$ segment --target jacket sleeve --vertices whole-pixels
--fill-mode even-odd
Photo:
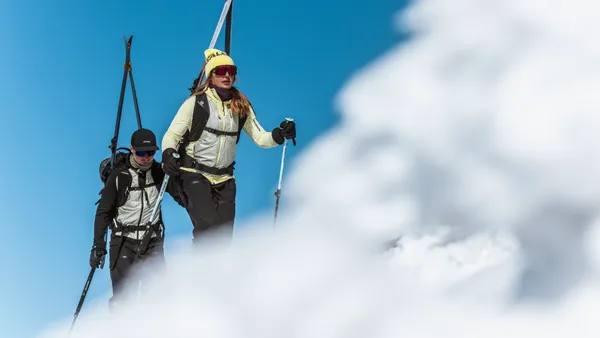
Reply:
[[[164,181],[166,175],[162,169],[162,163],[155,160],[152,165],[151,172],[154,181],[156,185],[159,191]],[[165,191],[169,193],[169,186],[168,184]]]
[[[273,139],[272,132],[268,132],[263,129],[256,117],[254,110],[250,107],[249,113],[243,128],[244,130],[250,137],[256,145],[262,148],[271,148],[280,145]]]
[[[101,198],[97,207],[94,224],[94,233],[93,244],[106,244],[104,237],[108,227],[111,223],[116,214],[117,188],[118,181],[117,178],[120,174],[116,171],[113,171],[107,180]]]
[[[151,168],[151,172],[153,179],[156,184],[156,188],[160,191],[166,175],[162,169],[162,163],[155,160]],[[172,195],[173,188],[172,190],[172,184],[167,184],[165,192]],[[162,215],[162,208],[160,205],[158,211],[158,216],[163,223],[164,221]]]
[[[194,105],[196,100],[196,96],[191,96],[181,105],[170,125],[163,138],[161,146],[163,152],[169,148],[177,149],[177,145],[187,130],[190,128],[194,109]]]
[[[156,159],[153,163],[152,172],[153,178],[154,179],[160,190],[160,187],[164,181],[165,175],[164,171],[162,169],[162,162],[156,161]]]

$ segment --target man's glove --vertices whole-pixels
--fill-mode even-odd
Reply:
[[[281,122],[280,127],[276,128],[272,131],[272,137],[276,143],[281,144],[284,142],[284,139],[295,139],[296,135],[296,129],[294,121],[284,120],[286,121]]]
[[[163,171],[168,175],[173,177],[177,177],[180,173],[180,165],[179,158],[174,157],[174,154],[178,154],[175,150],[171,148],[167,148],[163,153],[162,158],[163,165],[162,166]]]
[[[91,250],[89,263],[92,268],[99,268],[102,260],[103,258],[107,253],[106,248],[105,250],[106,245],[105,243],[101,243],[99,244],[94,244]]]

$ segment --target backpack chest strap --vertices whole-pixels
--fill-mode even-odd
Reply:
[[[128,190],[133,191],[144,190],[146,188],[152,187],[158,185],[154,182],[147,185],[144,186],[146,187],[134,186],[136,187],[132,187]]]
[[[239,131],[235,132],[231,132],[223,131],[208,127],[205,126],[203,130],[215,134],[219,136],[232,136],[237,137],[239,133]]]
[[[239,138],[247,117],[245,116],[239,116],[237,131],[229,132],[207,127],[207,123],[211,112],[208,103],[208,96],[204,93],[196,96],[195,102],[190,129],[185,134],[181,143],[185,146],[190,142],[194,142],[200,139],[202,133],[205,131],[218,135],[223,135],[237,137],[236,143],[239,142]]]

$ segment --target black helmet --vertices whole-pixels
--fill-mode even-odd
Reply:
[[[111,170],[110,161],[111,163],[111,157],[109,157],[101,161],[99,168],[99,172],[102,183],[105,183],[108,178],[110,174]]]
[[[111,157],[107,157],[101,161],[99,168],[99,173],[102,183],[105,184],[113,169],[111,166]],[[114,165],[115,167],[119,165],[126,164],[130,153],[130,150],[126,148],[118,148],[128,151],[126,152],[117,152],[115,155],[115,161]]]

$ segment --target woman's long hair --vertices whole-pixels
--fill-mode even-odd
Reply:
[[[234,115],[247,116],[250,110],[250,105],[249,101],[245,95],[241,92],[234,86],[232,87],[233,96],[231,102],[231,110]],[[203,94],[208,90],[210,81],[211,81],[213,75],[211,71],[211,74],[198,86],[202,89],[191,95],[196,96]]]

